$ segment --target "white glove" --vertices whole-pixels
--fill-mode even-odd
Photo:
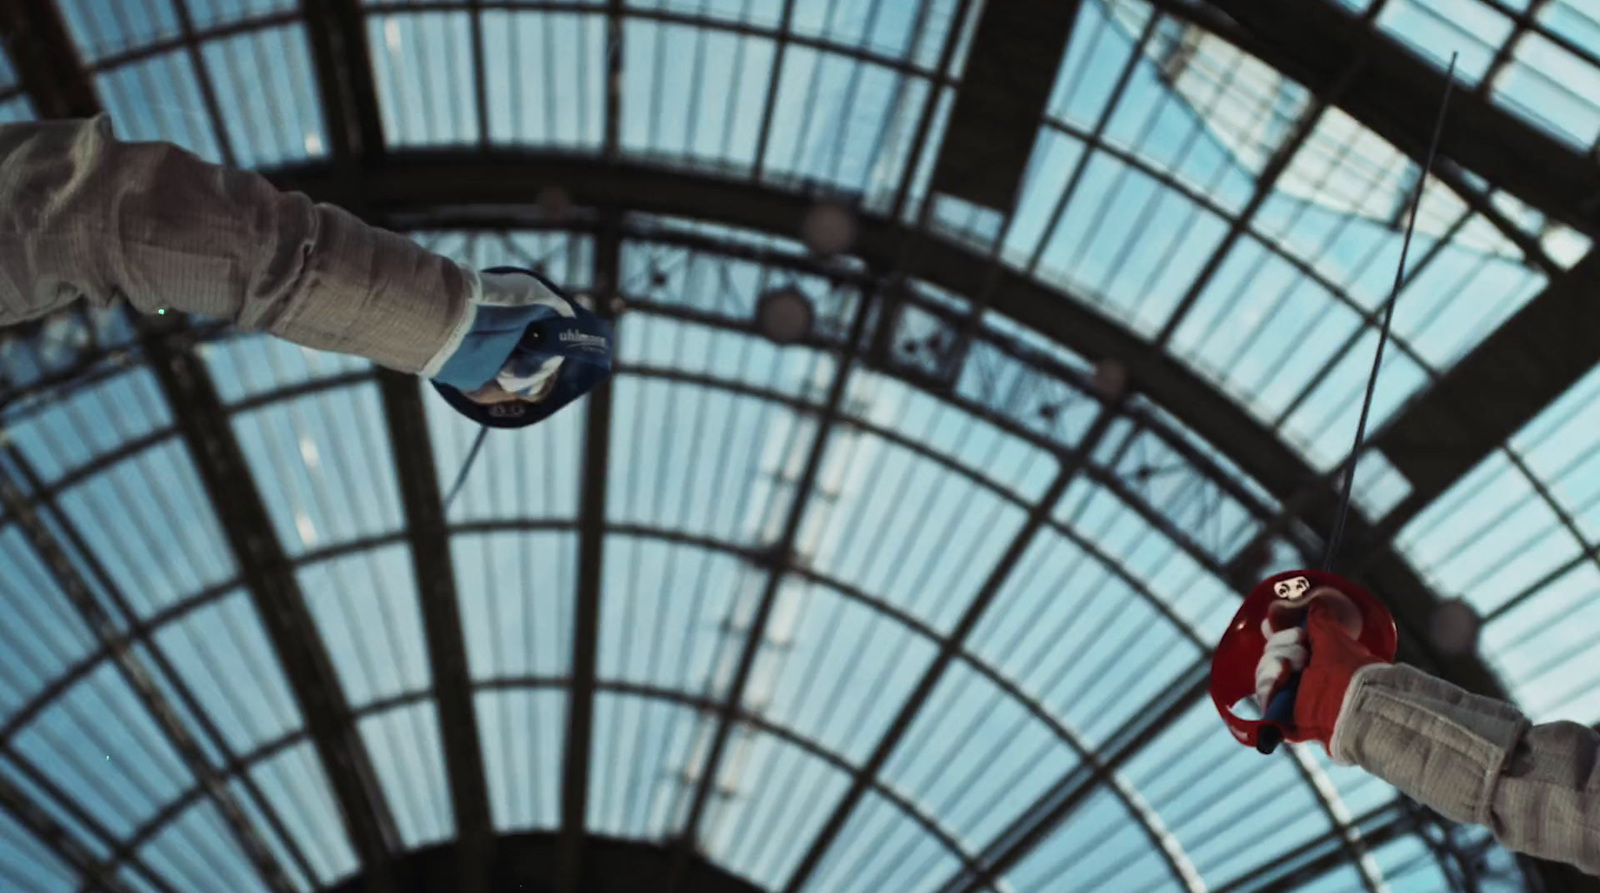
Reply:
[[[1292,673],[1303,671],[1309,658],[1306,632],[1302,627],[1296,626],[1274,632],[1270,618],[1262,621],[1262,631],[1266,639],[1266,648],[1256,670],[1256,699],[1261,711],[1265,713],[1273,693]]]

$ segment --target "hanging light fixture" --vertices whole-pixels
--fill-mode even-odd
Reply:
[[[797,343],[811,333],[815,318],[815,311],[811,299],[796,286],[789,284],[767,290],[758,299],[755,315],[756,328],[764,336],[776,343],[786,345]]]

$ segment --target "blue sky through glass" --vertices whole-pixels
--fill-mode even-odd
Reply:
[[[1141,0],[1085,2],[1009,220],[952,202],[941,209],[944,231],[1156,342],[1326,471],[1348,448],[1418,166],[1368,129],[1227,43],[1159,15]],[[712,857],[765,887],[779,887],[1014,536],[1100,408],[1071,383],[1090,363],[1010,321],[992,318],[946,396],[880,371],[856,370],[800,520],[799,571],[782,579],[742,711],[701,836]],[[615,385],[591,827],[602,833],[658,840],[676,832],[710,744],[706,701],[724,699],[768,572],[750,558],[783,528],[838,362],[813,346],[780,347],[742,331],[765,288],[795,284],[817,303],[821,333],[837,340],[861,299],[856,286],[673,244],[675,233],[800,255],[783,236],[641,214],[629,223],[665,234],[624,244],[620,374]],[[1097,746],[1198,659],[1231,615],[1237,596],[1214,572],[1256,536],[1277,502],[1159,406],[1147,410],[1238,485],[1224,493],[1160,435],[1120,421],[1058,505],[811,881],[809,889],[874,891],[936,885],[960,867],[950,845],[978,850],[1078,761],[1071,741]],[[804,182],[860,194],[868,211],[918,215],[970,31],[949,0],[796,2],[767,0],[624,4],[620,146],[623,157],[786,190]],[[322,771],[166,404],[137,359],[66,399],[0,410],[9,438],[124,594],[161,649],[288,829],[322,885],[357,869]],[[367,363],[248,336],[217,339],[202,351],[310,603],[409,847],[454,835],[417,598],[382,408]],[[1537,718],[1600,719],[1589,601],[1600,585],[1600,432],[1583,411],[1600,391],[1593,374],[1401,531],[1400,545],[1434,587],[1487,615],[1483,653]],[[497,828],[556,828],[585,410],[576,408],[529,432],[494,436],[449,515],[458,587]],[[1306,777],[1322,778],[1348,816],[1383,806],[1392,790],[1315,756],[1263,765],[1230,742],[1202,703],[1154,741],[1005,879],[1016,889],[1160,890],[1179,882],[1139,811],[1146,808],[1207,884],[1221,884],[1331,828]],[[325,163],[329,143],[305,28],[288,0],[187,0],[200,50],[188,52],[174,0],[61,0],[64,13],[121,136],[175,141],[209,159],[262,168]],[[385,135],[392,149],[477,146],[598,155],[605,139],[605,6],[417,3],[369,2],[366,26]],[[0,599],[17,609],[1,634],[0,723],[32,710],[7,741],[122,837],[196,785],[23,539],[0,529]],[[1545,270],[1464,197],[1430,180],[1371,423],[1381,424],[1588,251],[1588,241],[1499,192],[1482,195],[1550,256]],[[1511,0],[1389,0],[1376,25],[1439,64],[1461,49],[1463,81],[1585,153],[1600,134],[1600,22],[1576,0],[1551,0],[1532,19]],[[183,889],[259,886],[208,802],[199,799],[150,832],[138,856]],[[594,242],[587,234],[427,232],[418,241],[470,263],[538,266],[575,288],[589,284]],[[58,889],[61,870],[16,828],[0,823],[0,887]],[[1432,859],[1407,837],[1372,854],[1396,893],[1442,884]],[[430,398],[426,415],[442,481],[449,486],[476,432]],[[1404,497],[1408,484],[1375,456],[1358,477],[1359,504],[1376,518]],[[925,307],[897,320],[896,342],[928,341],[951,328]],[[52,360],[0,344],[3,381],[21,386]],[[0,59],[0,122],[32,117],[4,60]],[[1310,133],[1274,182],[1261,181],[1268,161],[1299,126]],[[1361,878],[1345,866],[1313,889],[1356,890]],[[931,109],[930,151],[914,155],[917,122]],[[964,311],[974,297],[931,294],[929,304]],[[46,339],[70,355],[78,331],[66,325]],[[487,91],[481,121],[473,84],[481,60]],[[1272,836],[1228,833],[1247,822],[1274,826]],[[1274,563],[1302,561],[1279,539]],[[958,64],[934,70],[951,39]]]

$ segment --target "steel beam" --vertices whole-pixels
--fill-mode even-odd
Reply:
[[[407,538],[414,569],[438,715],[448,784],[458,840],[455,852],[460,858],[456,888],[463,893],[487,893],[489,886],[487,867],[493,864],[495,835],[449,538],[434,453],[417,377],[381,369],[377,374],[406,522]]]
[[[1115,407],[1107,407],[1100,412],[1073,453],[1064,459],[1054,481],[1033,508],[1007,551],[998,562],[970,605],[948,637],[941,641],[939,651],[837,806],[783,888],[784,893],[797,893],[807,882],[867,791],[869,781],[877,777],[974,629],[1005,584],[1040,530],[1046,527],[1057,503],[1068,487],[1091,458],[1116,416]]]
[[[75,526],[49,500],[37,508],[14,480],[8,464],[33,485],[38,484],[31,468],[13,447],[6,447],[0,455],[0,504],[17,523],[22,534],[83,623],[114,661],[122,676],[191,775],[195,777],[218,812],[224,827],[260,876],[267,889],[276,893],[295,893],[293,885],[265,841],[185,723],[158,684],[155,675],[100,602],[71,556],[76,549],[108,598],[129,622],[135,616],[129,602],[87,547]],[[203,710],[153,642],[144,647],[156,662],[167,684],[181,697],[190,713],[204,716]],[[221,735],[207,720],[211,743],[231,759]],[[60,530],[71,543],[62,542],[54,530]],[[50,516],[55,528],[47,522],[41,508]]]
[[[97,818],[87,812],[79,801],[64,790],[27,757],[6,746],[0,745],[0,757],[15,769],[17,778],[24,782],[39,796],[57,808],[64,819],[77,827],[66,833],[81,832],[112,853],[108,859],[100,860],[106,872],[116,874],[116,867],[124,864],[158,893],[177,893],[171,881],[153,870],[130,848],[125,848]],[[42,802],[35,800],[27,804],[33,808],[43,810]],[[85,876],[85,887],[93,883],[93,875]],[[81,846],[83,840],[71,838]]]
[[[1273,0],[1209,0],[1209,5],[1232,19],[1239,27],[1221,32],[1253,55],[1297,81],[1312,86],[1331,82],[1354,56],[1367,59],[1339,106],[1353,117],[1419,162],[1425,157],[1445,80],[1444,73],[1399,41],[1373,29],[1357,15],[1328,0],[1302,0],[1291,4]],[[1440,140],[1439,153],[1551,216],[1591,236],[1600,236],[1600,165],[1482,95],[1463,90],[1455,95]],[[1158,7],[1187,18],[1182,0],[1155,0]]]
[[[1126,723],[1105,742],[1098,760],[1085,761],[1067,773],[994,839],[977,858],[982,868],[979,872],[960,871],[938,889],[943,893],[972,893],[995,885],[1007,871],[1042,842],[1092,793],[1115,773],[1123,763],[1203,697],[1209,681],[1209,655],[1186,670],[1172,685]]]
[[[54,0],[0,0],[0,35],[21,87],[28,95],[37,114],[42,118],[87,118],[99,113],[102,108],[96,89]]]
[[[794,557],[794,548],[837,422],[843,410],[845,399],[876,299],[876,289],[870,286],[859,293],[849,332],[840,347],[836,371],[825,402],[818,412],[815,431],[781,531],[768,550],[767,561],[772,565],[726,696],[717,715],[711,746],[690,803],[689,811],[678,842],[678,853],[666,888],[669,893],[679,890],[685,869],[694,850],[701,820],[720,768],[729,737],[757,659],[765,643],[767,626],[785,575]]]
[[[1048,102],[1080,12],[1081,0],[1057,0],[1046,4],[989,3],[980,11],[973,40],[933,172],[930,191],[946,194],[1004,213],[1011,211],[1035,142],[1037,130],[1048,109]],[[952,36],[960,32],[963,22],[956,18],[950,26]],[[936,94],[929,93],[928,106],[937,104]]]
[[[135,320],[149,366],[167,402],[260,619],[314,743],[371,893],[390,893],[395,889],[390,856],[399,843],[398,833],[370,757],[357,728],[326,645],[312,617],[291,564],[271,522],[258,485],[251,472],[209,372],[185,340],[186,320],[176,313]]]
[[[1088,301],[1005,266],[997,270],[985,255],[961,243],[918,233],[900,222],[863,214],[854,254],[878,268],[893,269],[907,240],[927,238],[934,244],[919,253],[919,278],[959,295],[990,294],[990,308],[1094,361],[1114,360],[1127,370],[1131,389],[1141,392],[1234,462],[1279,501],[1300,500],[1308,507],[1299,516],[1312,529],[1331,530],[1337,505],[1337,489],[1276,433],[1178,359],[1092,307]],[[437,210],[474,206],[485,210],[533,207],[543,186],[561,184],[579,205],[703,219],[726,225],[792,237],[814,199],[810,195],[655,165],[546,154],[417,152],[395,157],[372,177],[369,217],[382,225],[420,226],[450,218]],[[1504,687],[1478,657],[1435,654],[1426,631],[1437,599],[1388,538],[1359,516],[1350,517],[1345,541],[1365,549],[1370,561],[1361,579],[1393,608],[1413,659],[1474,692],[1504,698]],[[279,171],[275,176],[280,185],[301,189],[322,200],[340,203],[350,190],[326,167]]]
[[[599,386],[586,399],[586,420],[582,486],[579,505],[578,564],[573,636],[572,690],[569,695],[562,790],[559,873],[556,878],[556,893],[575,893],[584,886],[584,858],[593,746],[594,708],[603,581],[606,515],[613,407],[610,383]],[[621,268],[621,237],[614,225],[603,229],[596,246],[594,277],[595,312],[610,318],[611,299],[615,296]]]
[[[1591,253],[1564,275],[1556,279],[1459,362],[1413,399],[1371,438],[1371,442],[1406,478],[1412,489],[1384,520],[1391,529],[1415,516],[1502,445],[1600,363],[1600,253]]]
[[[106,893],[132,893],[131,889],[123,883],[107,865],[97,858],[73,834],[2,774],[0,774],[0,808],[48,849],[66,865],[77,871],[85,880],[88,890]]]
[[[1213,889],[1212,893],[1263,893],[1301,889],[1330,872],[1350,864],[1340,829],[1334,828],[1271,859]],[[1369,849],[1375,849],[1397,838],[1416,832],[1418,828],[1417,813],[1404,807],[1397,798],[1353,820],[1350,827],[1358,831]]]
[[[301,0],[301,9],[310,43],[330,153],[346,176],[363,169],[357,162],[371,162],[383,153],[385,144],[374,77],[364,28],[365,17],[358,0]],[[350,181],[350,188],[359,191],[359,179]],[[353,202],[346,206],[355,211],[358,203]]]

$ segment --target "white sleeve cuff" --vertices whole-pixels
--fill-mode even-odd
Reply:
[[[461,267],[470,282],[470,290],[467,302],[461,317],[454,326],[445,342],[418,374],[421,378],[430,379],[437,375],[448,360],[457,350],[468,332],[472,329],[475,322],[478,307],[483,301],[483,283],[481,275],[472,267]]]

